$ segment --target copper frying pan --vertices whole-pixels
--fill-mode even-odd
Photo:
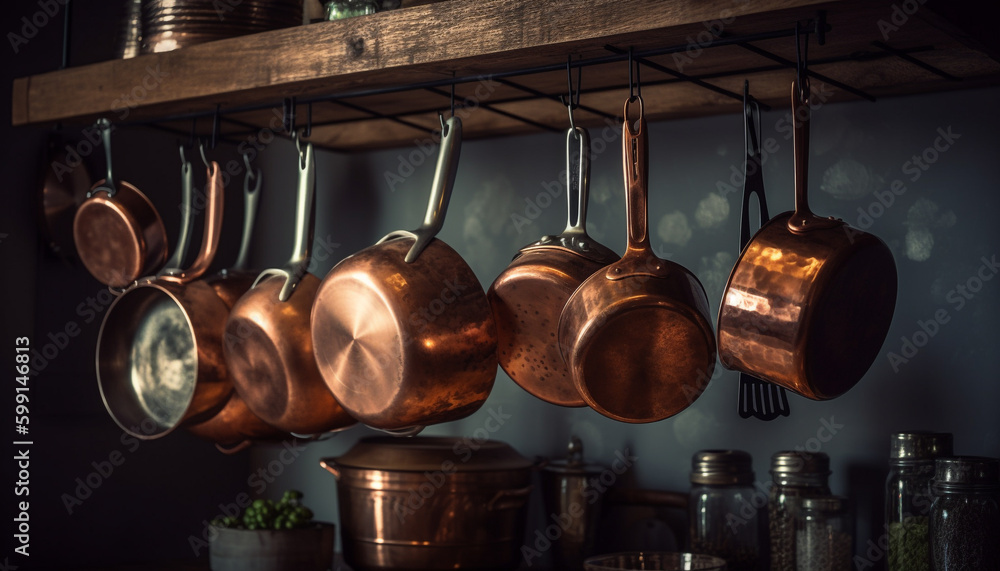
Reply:
[[[266,270],[259,275],[252,288],[237,301],[225,322],[225,359],[237,392],[253,413],[272,426],[290,433],[313,434],[345,428],[356,423],[328,390],[316,365],[310,333],[310,313],[319,283],[319,279],[306,271],[309,263],[314,223],[315,181],[314,151],[311,143],[304,143],[296,136],[298,175],[295,240],[292,257],[284,267]]]
[[[624,422],[639,423],[662,420],[688,407],[703,391],[714,368],[716,356],[715,341],[708,315],[708,300],[703,288],[695,276],[680,265],[658,258],[650,247],[647,222],[648,162],[647,126],[642,111],[642,98],[635,96],[626,100],[623,115],[623,162],[627,195],[628,243],[624,257],[588,278],[570,297],[561,313],[558,336],[561,353],[581,395],[588,405],[607,417]],[[634,101],[639,107],[638,131],[633,132],[628,109]]]
[[[117,424],[126,431],[140,439],[152,439],[162,437],[188,421],[195,421],[217,411],[233,391],[221,355],[223,327],[227,308],[212,288],[199,278],[207,270],[217,250],[223,207],[223,189],[221,172],[217,163],[213,162],[208,172],[207,205],[202,246],[196,259],[188,269],[167,268],[154,278],[140,280],[115,300],[109,308],[101,325],[96,356],[99,386],[105,406]]]
[[[534,396],[553,404],[570,407],[586,406],[586,402],[581,397],[561,356],[556,342],[560,312],[570,296],[583,281],[595,272],[617,260],[616,253],[589,237],[585,229],[590,167],[590,140],[586,129],[575,127],[567,131],[567,179],[568,219],[566,229],[558,236],[547,236],[521,249],[510,265],[495,280],[487,293],[497,327],[499,363],[512,380]],[[573,220],[574,198],[577,204],[575,221]]]
[[[234,391],[219,412],[202,422],[189,426],[187,430],[201,437],[214,442],[219,450],[228,454],[242,450],[254,440],[270,440],[288,437],[287,433],[273,427],[265,422],[252,412],[238,393]],[[232,266],[205,280],[230,310],[239,298],[252,287],[256,274],[246,270],[252,229],[256,214],[263,174],[259,170],[255,172],[247,162],[247,169],[244,181],[244,217],[242,235],[237,259]]]
[[[73,233],[77,253],[87,270],[100,282],[115,288],[126,287],[142,276],[149,275],[161,267],[167,259],[167,237],[163,222],[151,201],[134,186],[127,182],[114,179],[112,169],[110,122],[106,119],[100,119],[97,126],[101,129],[107,165],[106,179],[98,181],[87,195],[87,200],[78,208],[74,218]]]
[[[718,322],[719,358],[725,367],[751,374],[812,399],[823,400],[842,395],[859,381],[876,358],[890,326],[896,300],[897,276],[893,257],[887,246],[874,235],[854,229],[839,219],[818,217],[809,210],[807,188],[809,84],[792,83],[795,168],[795,210],[775,216],[758,230],[739,258],[731,274],[721,304]]]
[[[312,338],[320,371],[333,394],[353,416],[370,427],[387,430],[419,429],[423,425],[459,419],[475,412],[489,396],[497,373],[496,330],[486,294],[472,270],[456,251],[435,236],[443,224],[457,169],[462,133],[461,119],[452,116],[442,127],[441,147],[428,208],[422,226],[413,232],[393,232],[377,243],[339,262],[323,280],[312,311]]]

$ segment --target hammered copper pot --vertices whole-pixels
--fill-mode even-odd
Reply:
[[[795,167],[795,211],[779,214],[763,225],[740,255],[725,288],[718,319],[718,340],[720,360],[725,367],[746,372],[817,401],[842,395],[859,381],[876,358],[887,333],[895,307],[897,276],[893,257],[887,246],[876,236],[853,228],[839,219],[818,217],[810,211],[807,198],[808,118],[808,83],[792,83]]]
[[[567,179],[568,220],[565,230],[557,236],[547,236],[523,248],[509,265],[494,281],[487,294],[497,327],[498,340],[497,355],[501,367],[517,384],[533,395],[549,403],[570,407],[577,407],[586,405],[574,383],[571,375],[560,354],[557,339],[559,316],[567,300],[581,283],[595,272],[619,259],[615,253],[589,236],[585,228],[589,186],[590,140],[586,129],[575,127],[567,131]],[[576,200],[576,219],[572,217]]]
[[[425,425],[459,419],[475,412],[488,397],[497,373],[496,330],[487,297],[474,272],[456,251],[435,236],[442,226],[457,169],[461,140],[461,121],[453,116],[443,128],[441,149],[424,224],[414,232],[393,232],[376,244],[341,261],[324,277],[312,309],[312,341],[321,373],[337,400],[360,422],[377,429],[418,431]]]
[[[341,537],[345,561],[354,570],[443,571],[453,569],[505,570],[517,568],[520,562],[531,484],[533,463],[502,442],[442,437],[376,437],[362,439],[343,456],[323,459],[320,464],[336,476]]]
[[[101,395],[108,412],[122,429],[140,439],[152,439],[164,436],[183,424],[203,418],[219,409],[233,391],[221,353],[223,329],[227,308],[212,288],[199,278],[207,270],[217,250],[223,209],[223,184],[218,164],[213,162],[208,174],[207,205],[202,246],[196,259],[187,270],[167,269],[157,277],[140,280],[114,301],[104,317],[97,342],[97,373]]]

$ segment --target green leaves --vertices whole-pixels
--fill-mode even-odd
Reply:
[[[287,530],[307,527],[311,522],[314,515],[310,509],[301,504],[302,492],[295,490],[287,490],[277,503],[267,499],[257,499],[239,516],[230,516],[215,519],[210,523],[215,527],[254,530]]]

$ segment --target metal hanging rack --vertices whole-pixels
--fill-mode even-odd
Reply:
[[[699,44],[702,50],[735,45],[772,62],[772,64],[696,75],[681,73],[650,58],[683,52],[691,47],[687,43],[642,50],[606,45],[607,55],[576,59],[569,58],[566,62],[515,69],[488,75],[489,79],[523,94],[495,99],[488,102],[475,102],[475,106],[544,131],[563,131],[561,127],[546,124],[501,108],[506,104],[539,99],[559,101],[559,96],[536,89],[514,79],[566,69],[570,70],[625,61],[632,57],[639,65],[659,73],[643,82],[647,87],[680,83],[692,84],[735,101],[742,101],[743,95],[712,84],[708,80],[786,69],[794,70],[797,63],[754,44],[762,41],[795,37],[797,29],[806,30],[815,35],[818,44],[823,45],[831,29],[824,11],[818,11],[815,17],[792,27],[745,35],[718,33],[712,39]],[[213,117],[212,148],[217,140],[236,143],[240,137],[259,131],[260,127],[231,116],[280,107],[286,122],[284,132],[275,136],[290,137],[292,130],[287,128],[289,117],[293,125],[296,105],[307,104],[310,114],[309,128],[346,124],[374,119],[384,119],[424,132],[429,128],[406,117],[436,113],[440,108],[412,109],[389,113],[368,108],[360,101],[368,97],[420,90],[451,99],[451,109],[467,107],[468,102],[454,100],[455,86],[480,82],[485,76],[477,74],[337,93],[299,98],[287,98],[281,101],[229,107],[216,105],[214,109],[117,122],[116,127],[144,126],[178,134],[182,131],[163,124]],[[854,61],[868,61],[896,57],[954,82],[960,79],[918,59],[914,54],[935,49],[930,46],[902,49],[893,48],[881,42],[872,42],[877,51],[811,60],[814,65]],[[311,120],[312,104],[331,103],[357,112],[362,115],[315,122]],[[862,90],[809,69],[807,75],[873,103],[877,98]],[[63,37],[63,66],[69,61],[70,11],[67,6]],[[580,104],[577,108],[605,119],[620,120],[620,116]],[[243,129],[220,134],[220,122]],[[580,90],[581,94],[605,91],[607,86]],[[762,109],[769,110],[768,106],[761,103]]]

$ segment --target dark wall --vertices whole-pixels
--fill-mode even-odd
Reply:
[[[187,434],[172,434],[168,439],[140,442],[123,433],[106,412],[97,387],[93,356],[101,320],[113,296],[78,264],[56,256],[39,241],[36,216],[39,191],[38,176],[49,127],[10,127],[12,79],[58,68],[62,35],[62,2],[50,2],[60,12],[50,19],[43,11],[42,2],[21,0],[4,3],[1,29],[6,39],[0,49],[2,63],[0,145],[5,180],[0,218],[0,258],[2,265],[2,320],[4,353],[13,361],[15,337],[29,336],[34,373],[29,383],[30,477],[27,495],[16,499],[29,501],[30,533],[29,559],[14,553],[12,521],[5,517],[0,562],[28,568],[194,558],[187,536],[202,534],[202,520],[217,514],[219,503],[230,503],[247,488],[249,462],[247,453],[224,457],[208,443]],[[147,193],[159,209],[172,244],[177,233],[179,192],[176,140],[157,132],[141,128],[116,130],[113,141],[115,172]],[[73,2],[71,66],[109,59],[114,51],[118,2]],[[3,469],[5,490],[11,490],[15,450],[10,447],[14,410],[12,378],[3,379]],[[87,158],[96,166],[93,176],[103,176],[103,154],[99,149]],[[21,17],[45,22],[32,38]],[[79,137],[80,126],[65,127],[63,136]],[[18,42],[16,54],[9,33],[23,35],[28,43]],[[16,507],[13,496],[5,497],[6,514]],[[235,245],[225,241],[225,254],[231,256]]]

